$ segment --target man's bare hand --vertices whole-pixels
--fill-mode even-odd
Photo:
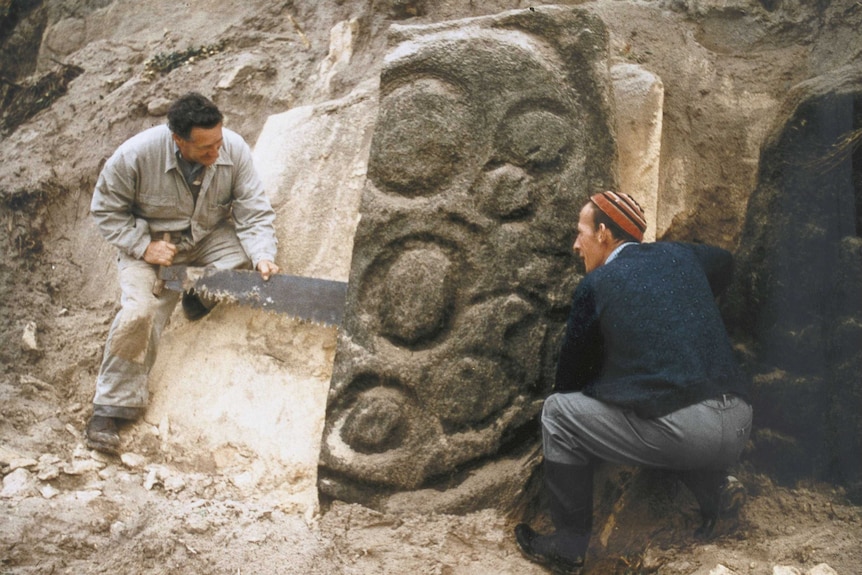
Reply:
[[[267,260],[262,260],[258,263],[257,268],[263,280],[266,281],[269,279],[271,275],[279,272],[279,268],[274,262]]]
[[[177,245],[164,240],[151,241],[146,250],[143,259],[148,263],[156,265],[170,266],[177,252]]]

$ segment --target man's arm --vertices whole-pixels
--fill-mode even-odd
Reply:
[[[148,221],[133,216],[132,209],[135,198],[138,175],[132,166],[127,163],[121,151],[117,151],[108,161],[99,176],[91,202],[90,211],[101,234],[112,245],[135,258],[143,259],[151,240]]]
[[[730,284],[733,274],[734,263],[732,254],[724,249],[704,244],[689,244],[699,261],[708,279],[713,295],[716,297],[720,296],[727,288]]]
[[[554,390],[558,392],[579,391],[599,377],[602,368],[603,354],[603,344],[593,291],[585,278],[576,288],[558,361]]]

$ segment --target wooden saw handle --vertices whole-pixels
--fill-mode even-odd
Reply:
[[[157,297],[160,297],[164,289],[165,285],[165,280],[161,279],[157,277],[157,278],[153,285],[152,290],[152,294]],[[170,232],[163,232],[162,240],[166,242],[170,242],[171,236]],[[161,270],[161,265],[158,269]]]

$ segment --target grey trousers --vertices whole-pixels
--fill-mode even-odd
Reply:
[[[152,295],[152,288],[157,278],[157,266],[121,253],[118,258],[119,283],[121,290],[121,308],[115,317],[109,332],[94,396],[94,415],[130,419],[139,418],[148,402],[148,375],[155,361],[160,338],[180,297],[179,293],[165,289],[159,297]],[[242,247],[232,226],[226,225],[217,228],[193,247],[181,240],[173,263],[200,266],[210,266],[222,269],[251,268],[251,262]]]
[[[746,402],[735,395],[726,395],[689,406],[655,419],[642,419],[632,412],[578,393],[558,393],[547,397],[542,414],[543,443],[544,455],[547,460],[563,464],[588,465],[593,458],[620,464],[680,470],[703,469],[724,469],[736,463],[749,437],[752,420],[752,407]]]

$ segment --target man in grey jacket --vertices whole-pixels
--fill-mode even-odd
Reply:
[[[154,295],[158,267],[176,264],[215,267],[221,269],[257,269],[265,281],[277,271],[274,213],[253,164],[250,147],[239,135],[223,127],[223,116],[213,102],[198,93],[189,93],[176,100],[168,111],[168,124],[150,128],[124,142],[108,160],[98,179],[90,208],[99,230],[108,242],[117,248],[121,306],[109,333],[95,390],[93,415],[85,431],[88,447],[116,455],[120,445],[117,423],[138,419],[148,402],[147,379],[155,358],[160,337],[181,294],[167,291]],[[183,310],[190,320],[204,316],[213,304],[186,292],[182,297]]]

